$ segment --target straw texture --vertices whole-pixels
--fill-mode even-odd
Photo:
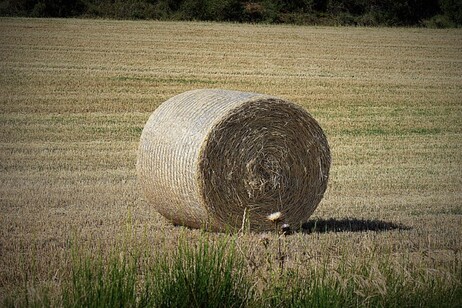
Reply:
[[[278,211],[282,213],[282,221],[295,227],[307,220],[321,200],[327,186],[331,157],[326,137],[317,122],[303,109],[292,103],[267,95],[215,89],[203,89],[185,92],[162,103],[150,117],[143,130],[139,147],[137,170],[139,180],[147,200],[160,213],[174,223],[196,228],[203,227],[213,230],[233,230],[241,227],[244,213],[246,213],[251,230],[268,230],[275,227],[265,216]]]

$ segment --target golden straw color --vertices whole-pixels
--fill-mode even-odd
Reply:
[[[251,231],[273,230],[274,226],[266,217],[273,212],[281,212],[284,222],[296,227],[307,220],[320,202],[327,187],[331,158],[327,140],[321,128],[312,116],[296,104],[271,96],[253,93],[214,89],[201,89],[186,92],[169,99],[154,111],[144,127],[140,141],[137,165],[138,178],[148,202],[154,206],[158,212],[176,224],[219,231],[236,230],[242,225],[242,217],[247,211]]]

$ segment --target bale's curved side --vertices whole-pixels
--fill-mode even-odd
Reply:
[[[297,224],[308,219],[322,198],[327,185],[330,162],[330,153],[326,138],[318,124],[306,111],[294,104],[266,95],[233,91],[204,89],[185,92],[166,101],[150,117],[142,133],[137,164],[138,176],[147,200],[164,216],[175,223],[195,227],[207,227],[217,230],[240,228],[244,209],[248,209],[251,227],[255,230],[267,230],[273,227],[264,217],[276,211],[282,211],[284,223]]]

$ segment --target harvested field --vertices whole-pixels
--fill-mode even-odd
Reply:
[[[393,270],[411,280],[422,273],[450,289],[461,284],[462,230],[462,30],[311,27],[172,22],[1,18],[0,26],[0,301],[26,287],[58,289],[69,276],[69,255],[76,241],[89,254],[104,254],[128,236],[135,247],[140,242],[151,251],[177,246],[178,237],[199,238],[202,232],[173,226],[145,202],[136,179],[136,154],[141,132],[150,114],[165,100],[184,91],[200,88],[220,88],[269,94],[300,104],[312,114],[326,133],[331,150],[332,162],[328,187],[323,199],[303,231],[284,238],[286,269],[304,269],[319,266],[344,266],[345,272],[337,278],[339,282],[363,266],[374,269],[381,259],[393,265]],[[237,240],[257,280],[266,275],[276,254],[267,254],[257,234],[245,234]],[[354,276],[364,297],[383,294],[384,273],[378,270],[363,276]],[[270,234],[270,248],[277,244]],[[211,234],[215,238],[227,237],[223,234]]]

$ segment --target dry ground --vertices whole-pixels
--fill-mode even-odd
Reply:
[[[150,113],[162,102],[174,95],[195,88],[224,88],[272,94],[301,104],[320,122],[330,142],[333,158],[329,187],[323,200],[312,218],[322,220],[315,232],[298,233],[285,239],[288,266],[312,264],[320,259],[334,263],[341,258],[345,264],[356,264],[377,259],[403,258],[396,263],[404,274],[420,269],[443,276],[452,267],[461,267],[462,228],[462,30],[343,28],[249,25],[232,24],[89,20],[4,19],[0,19],[0,297],[23,285],[26,275],[34,275],[40,283],[54,285],[65,279],[70,243],[75,241],[103,251],[120,238],[142,236],[148,246],[165,248],[175,244],[179,235],[198,237],[198,231],[172,226],[144,202],[136,183],[135,167],[137,146],[141,131]],[[250,234],[241,239],[243,246],[256,246],[249,258],[251,264],[267,258],[258,246],[258,234]],[[379,273],[367,283],[377,284],[374,290],[382,291]]]

